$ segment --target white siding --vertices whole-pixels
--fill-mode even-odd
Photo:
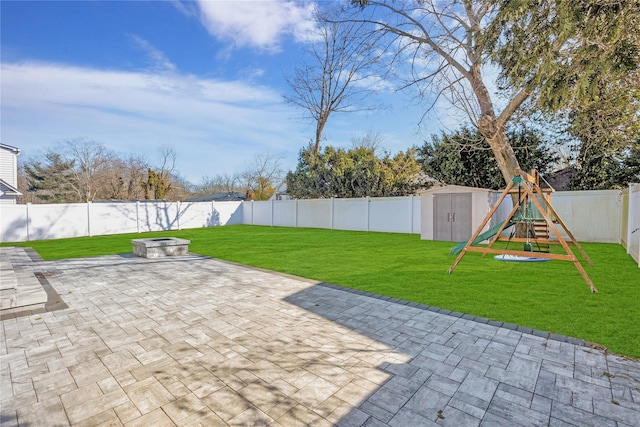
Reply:
[[[16,188],[17,182],[17,159],[15,153],[0,147],[0,178],[10,185]]]
[[[0,145],[0,179],[15,188],[17,188],[17,156],[16,152]],[[16,203],[16,195],[7,195],[0,188],[0,204],[6,205]]]

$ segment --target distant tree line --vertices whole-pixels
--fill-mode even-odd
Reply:
[[[199,184],[192,184],[181,176],[176,169],[177,152],[171,147],[159,147],[160,162],[152,164],[141,156],[131,155],[122,157],[109,150],[100,142],[83,138],[76,138],[57,145],[47,150],[42,156],[19,161],[18,188],[23,194],[18,201],[22,203],[67,203],[90,202],[100,200],[182,200],[201,195],[222,192],[237,192],[257,200],[267,200],[275,193],[276,187],[282,183],[284,175],[280,165],[280,157],[267,153],[256,155],[243,172],[233,175],[216,175],[212,177],[204,176]]]
[[[155,173],[151,167],[142,157],[136,156],[120,157],[107,149],[100,142],[79,138],[70,140],[51,148],[40,158],[32,158],[20,163],[18,187],[23,193],[22,201],[33,203],[62,203],[85,202],[103,199],[144,199],[145,189],[142,183],[147,179],[150,173]],[[166,176],[166,171],[160,173]]]
[[[504,189],[504,179],[495,159],[479,131],[468,126],[456,131],[433,136],[420,147],[413,147],[392,155],[381,148],[383,138],[371,132],[353,141],[351,147],[341,148],[328,145],[316,152],[314,142],[301,150],[296,168],[285,175],[280,163],[280,157],[267,153],[256,155],[244,172],[203,177],[199,184],[191,184],[176,171],[176,151],[166,147],[160,149],[161,162],[153,166],[139,156],[119,157],[94,140],[74,139],[49,150],[41,157],[20,163],[18,188],[24,194],[19,201],[23,203],[69,203],[102,200],[134,200],[153,199],[182,200],[205,194],[236,192],[255,200],[269,200],[279,186],[286,182],[286,193],[295,198],[345,198],[401,196],[415,194],[420,188],[427,188],[435,182],[493,189]],[[561,159],[559,146],[548,141],[539,131],[523,127],[506,131],[522,170],[537,169],[545,178],[562,168],[571,170],[571,178],[564,190],[580,190],[625,188],[630,182],[640,182],[640,138],[627,145],[593,146],[587,151],[579,139],[564,148],[565,157]]]

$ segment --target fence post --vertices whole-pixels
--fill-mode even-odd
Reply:
[[[31,219],[30,211],[31,203],[27,203],[26,206],[26,225],[27,237],[27,241],[30,241],[31,239],[30,227]]]
[[[367,232],[371,231],[370,230],[370,207],[371,201],[369,196],[366,197],[367,213]]]
[[[274,206],[275,200],[273,199],[271,199],[271,227],[275,226],[274,225]]]
[[[298,199],[296,199],[295,202],[295,227],[298,228]]]
[[[136,201],[136,218],[137,232],[140,233],[140,224],[139,211],[140,201]]]
[[[331,207],[330,218],[331,228],[333,231],[334,227],[334,216],[335,218],[334,207],[335,203],[334,202],[334,197],[331,197]]]
[[[410,207],[411,211],[410,218],[411,223],[410,224],[410,234],[413,234],[414,232],[414,195],[411,195],[410,198]]]
[[[87,233],[90,238],[92,236],[91,231],[91,202],[87,202]]]
[[[636,218],[640,218],[640,184],[629,184],[628,218],[627,219],[628,223],[627,230],[627,253],[634,257],[635,255],[638,266],[640,269],[640,221]]]
[[[181,230],[180,220],[181,212],[181,201],[177,201],[177,214],[176,221],[178,226],[178,230]]]

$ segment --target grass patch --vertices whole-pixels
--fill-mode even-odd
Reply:
[[[572,263],[559,261],[543,263],[507,263],[495,261],[489,256],[483,259],[480,254],[468,253],[451,276],[446,273],[456,257],[449,254],[452,242],[422,241],[417,235],[253,226],[242,225],[164,232],[103,236],[3,244],[32,247],[46,260],[133,252],[130,240],[134,238],[172,236],[191,240],[191,252],[380,294],[575,337],[603,345],[613,352],[637,358],[640,354],[640,270],[620,245],[588,243],[582,245],[595,265],[582,264],[600,292],[593,295]]]

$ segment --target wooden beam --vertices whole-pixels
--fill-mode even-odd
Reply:
[[[597,289],[576,257],[573,251],[558,229],[551,217],[553,215],[559,224],[569,237],[571,244],[575,245],[588,263],[594,265],[550,203],[550,195],[553,190],[543,191],[539,185],[539,176],[534,169],[531,174],[523,173],[516,169],[515,177],[507,186],[480,226],[466,244],[448,271],[450,275],[467,252],[475,252],[482,253],[484,257],[487,253],[498,254],[506,254],[538,258],[545,258],[573,262],[585,281],[590,287],[591,291],[595,293]],[[510,222],[520,206],[525,202],[529,198],[536,207],[557,240],[542,238],[533,240],[537,243],[560,244],[564,250],[566,254],[557,254],[500,249],[493,249],[493,244],[498,241],[530,242],[529,238],[513,238],[506,239],[499,236],[504,229],[506,224]],[[494,214],[507,195],[516,193],[514,186],[518,184],[518,200],[506,219],[493,239],[491,239],[487,247],[473,247],[473,243]],[[541,202],[536,196],[541,197]]]
[[[466,249],[471,246],[474,241],[478,236],[494,214],[502,202],[508,194],[508,192],[514,184],[512,180],[512,182],[510,182],[505,190],[499,198],[485,218],[482,223],[471,237],[467,242],[465,246],[449,269],[447,274],[451,274],[466,253]]]

